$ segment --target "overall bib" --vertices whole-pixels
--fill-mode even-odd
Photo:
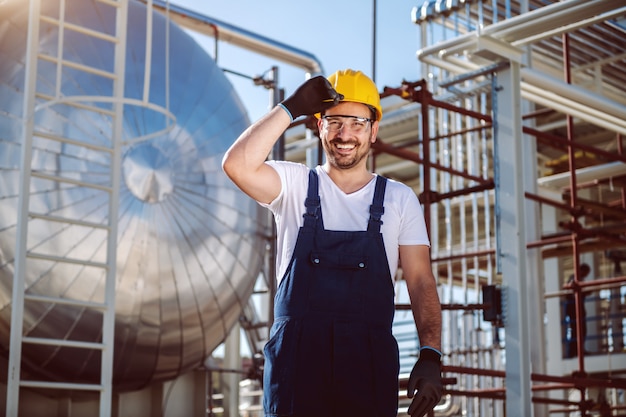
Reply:
[[[304,225],[300,228],[293,256],[277,291],[275,299],[275,320],[270,332],[270,338],[264,349],[265,358],[264,377],[264,408],[266,416],[317,417],[397,417],[399,358],[397,342],[392,333],[392,322],[395,310],[393,286],[382,236],[380,230],[386,179],[378,176],[367,231],[336,231],[324,230],[318,186],[318,176],[312,169],[309,174],[308,194],[305,203]]]

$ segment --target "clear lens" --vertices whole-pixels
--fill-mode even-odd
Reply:
[[[346,130],[346,129],[354,133],[360,133],[364,131],[367,127],[368,122],[370,122],[373,120],[364,117],[350,116],[336,115],[338,116],[323,116],[324,123],[324,127],[331,133],[335,133],[343,129]]]

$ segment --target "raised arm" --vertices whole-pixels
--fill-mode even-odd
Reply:
[[[268,165],[265,162],[274,144],[290,123],[290,118],[287,112],[278,105],[259,120],[244,131],[225,154],[222,163],[223,170],[232,181],[244,192],[257,201],[264,203],[269,203],[277,197],[281,189],[280,179],[276,171]]]
[[[275,170],[265,163],[266,159],[277,140],[296,117],[318,113],[336,104],[342,97],[332,87],[326,78],[318,76],[306,81],[288,98],[243,132],[225,154],[222,163],[223,170],[234,183],[243,191],[258,202],[269,203],[279,195],[281,188],[280,179]]]

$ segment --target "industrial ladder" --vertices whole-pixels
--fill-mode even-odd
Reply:
[[[99,417],[111,416],[115,304],[116,252],[119,193],[121,178],[121,151],[124,102],[124,89],[128,0],[95,0],[99,7],[110,8],[115,17],[115,29],[113,35],[65,21],[66,0],[60,0],[58,15],[53,17],[42,13],[42,0],[30,0],[28,36],[26,54],[21,167],[12,302],[10,347],[6,410],[6,417],[18,417],[20,388],[96,392],[99,397]],[[100,383],[43,381],[26,378],[22,371],[22,347],[28,344],[46,345],[59,349],[65,348],[90,350],[100,357]],[[97,312],[102,316],[100,333],[100,340],[88,342],[64,338],[30,337],[24,325],[25,302],[79,309]],[[47,262],[54,265],[75,266],[94,269],[104,276],[102,302],[53,295],[37,294],[30,290],[27,281],[33,281],[29,267],[37,262]],[[46,181],[58,190],[70,187],[78,187],[102,193],[108,198],[108,211],[106,220],[101,223],[74,219],[32,207],[30,194],[33,181]],[[51,229],[80,227],[106,234],[105,260],[84,259],[66,254],[39,252],[28,226],[34,221],[46,225]],[[61,147],[71,146],[102,154],[110,163],[106,181],[96,181],[65,174],[57,167],[56,173],[39,166],[33,157],[33,138]],[[83,112],[92,112],[111,121],[110,142],[104,146],[86,142],[63,133],[52,133],[36,127],[35,118],[39,111],[54,106],[70,106]],[[64,37],[68,32],[110,43],[114,57],[113,69],[108,71],[70,60],[63,55]],[[65,95],[63,89],[63,74],[70,71],[74,74],[84,74],[93,79],[104,78],[111,86],[111,97]],[[56,70],[54,93],[43,93],[37,81],[38,67],[43,62],[52,63]],[[40,49],[40,30],[43,25],[58,31],[58,47],[54,56]]]

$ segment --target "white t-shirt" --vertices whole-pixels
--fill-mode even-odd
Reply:
[[[261,204],[273,213],[277,229],[277,253],[276,266],[278,283],[283,276],[293,254],[299,229],[304,223],[303,216],[305,209],[304,203],[307,195],[309,170],[304,164],[282,161],[270,161],[267,163],[278,172],[282,185],[281,191],[277,198],[269,204]],[[399,245],[430,245],[421,205],[413,190],[402,183],[388,179],[383,203],[384,209],[381,228],[392,280],[398,269]],[[324,228],[328,230],[353,231],[366,231],[369,218],[369,208],[372,202],[376,183],[375,176],[364,188],[346,195],[330,178],[320,165],[316,169],[319,179],[319,190]]]

